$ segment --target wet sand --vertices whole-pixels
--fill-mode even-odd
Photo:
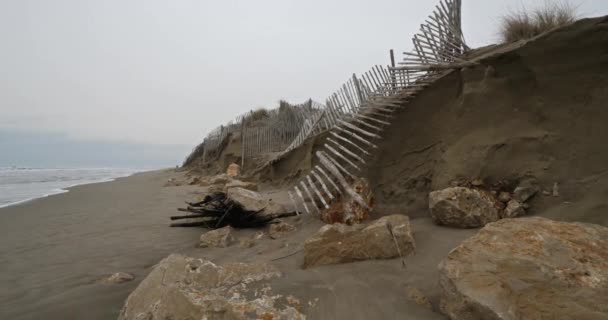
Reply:
[[[193,249],[201,230],[168,228],[169,217],[183,201],[192,197],[193,187],[163,187],[166,181],[176,174],[171,170],[143,173],[109,182],[73,187],[70,192],[36,200],[19,205],[0,209],[0,319],[116,319],[126,297],[147,274],[153,265],[172,252],[185,252]],[[135,281],[116,285],[105,285],[97,282],[100,278],[119,271],[135,274]]]

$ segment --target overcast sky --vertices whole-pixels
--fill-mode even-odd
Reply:
[[[371,1],[349,0],[237,0],[210,1],[200,0],[0,0],[0,128],[60,133],[76,139],[87,139],[193,145],[201,141],[206,132],[244,112],[257,107],[274,107],[279,99],[300,102],[310,97],[321,102],[354,73],[362,73],[375,64],[388,64],[388,49],[394,48],[399,52],[410,49],[411,38],[438,0],[377,0]],[[545,1],[504,0],[463,0],[463,20],[465,36],[471,47],[497,42],[497,21],[504,11],[522,6],[532,7]],[[581,16],[608,15],[608,0],[579,0]]]

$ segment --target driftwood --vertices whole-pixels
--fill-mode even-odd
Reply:
[[[171,223],[170,227],[196,227],[201,226],[212,229],[222,228],[229,225],[236,228],[251,228],[260,227],[271,223],[274,219],[292,216],[296,215],[296,212],[290,212],[269,214],[263,213],[264,209],[256,211],[249,210],[239,203],[231,199],[223,192],[213,192],[205,197],[203,201],[192,203],[187,202],[188,206],[185,208],[178,208],[178,211],[193,213],[189,215],[170,216],[171,220],[177,220],[196,219],[196,221]]]

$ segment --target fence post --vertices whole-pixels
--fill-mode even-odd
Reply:
[[[395,66],[395,62],[394,53],[393,49],[390,49],[390,53],[391,67],[393,67],[390,69],[389,69],[391,77],[391,85],[393,93],[396,91],[396,83],[395,70],[393,69],[391,69],[396,67]]]

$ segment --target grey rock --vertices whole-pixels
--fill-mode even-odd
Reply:
[[[226,191],[232,188],[237,188],[235,187],[243,188],[248,190],[257,191],[258,187],[256,183],[250,182],[246,182],[239,180],[232,180],[226,184],[224,190]]]
[[[501,192],[500,193],[498,196],[498,200],[504,203],[508,203],[512,198],[510,193],[508,192],[503,192],[505,191]]]
[[[513,199],[523,203],[527,201],[537,193],[541,190],[536,179],[532,178],[523,178],[513,192]]]
[[[513,218],[525,215],[526,211],[524,205],[520,202],[516,200],[512,200],[508,202],[508,203],[502,214],[502,218]]]
[[[203,248],[208,247],[215,247],[224,248],[229,246],[235,242],[235,239],[233,235],[233,230],[231,226],[227,226],[222,228],[214,230],[209,231],[201,235],[200,239],[199,246]]]
[[[236,320],[249,319],[306,319],[299,311],[285,303],[282,295],[273,293],[268,281],[281,275],[279,271],[267,264],[232,263],[224,265],[217,265],[208,260],[191,258],[176,254],[172,254],[160,262],[130,295],[126,301],[118,319],[123,320],[210,319]],[[260,286],[266,286],[266,290],[258,291]]]
[[[296,230],[296,227],[290,224],[283,222],[278,222],[280,223],[275,223],[270,225],[269,227],[268,234],[271,239],[277,239],[283,237],[288,234]]]
[[[384,217],[372,222],[368,226],[360,225],[349,226],[344,224],[325,225],[313,236],[304,243],[304,268],[322,265],[334,264],[373,259],[389,259],[412,254],[415,250],[415,244],[408,217],[404,215],[393,215]]]
[[[481,190],[462,187],[453,187],[445,189],[431,192],[429,196],[429,207],[431,217],[436,224],[462,228],[474,228],[483,226],[488,223],[496,221],[500,218],[500,214],[503,205],[492,195],[488,192]]]
[[[442,292],[440,308],[450,319],[467,320],[492,319],[497,320],[534,319],[608,319],[608,228],[590,224],[560,222],[535,217],[533,218],[505,219],[487,225],[474,236],[466,240],[451,252],[439,265],[440,285]]]
[[[262,211],[258,214],[265,215],[273,215],[287,212],[286,208],[282,205],[268,199],[267,199],[257,192],[239,187],[235,187],[227,190],[227,197],[241,205],[242,205],[245,210],[252,211]]]

